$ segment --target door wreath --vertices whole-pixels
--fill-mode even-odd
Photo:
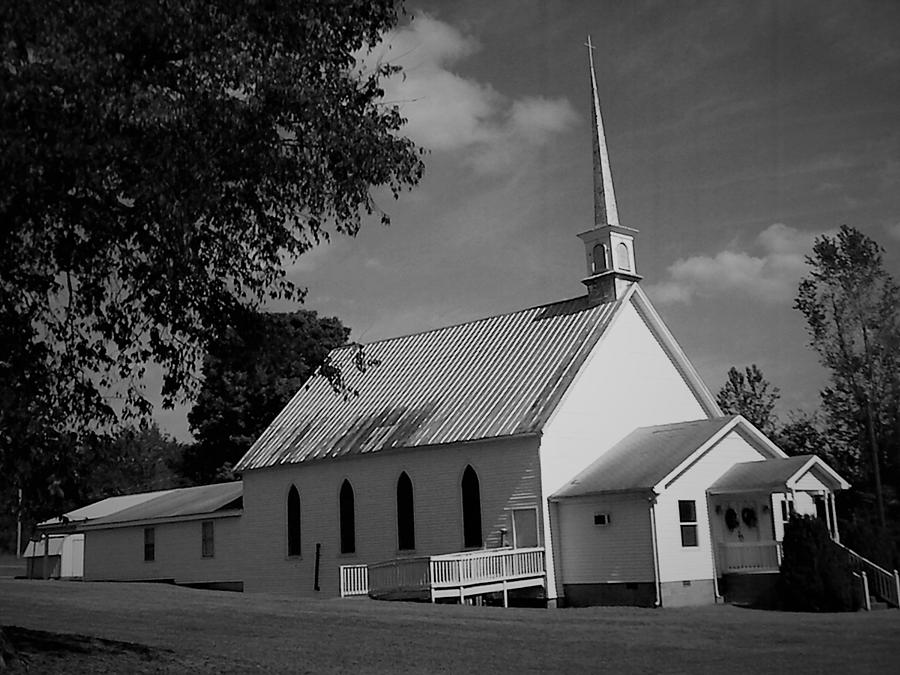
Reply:
[[[756,527],[757,523],[757,515],[755,509],[752,507],[746,507],[742,509],[741,518],[748,528],[752,528]]]
[[[732,531],[738,527],[739,523],[738,514],[733,508],[729,507],[725,513],[725,523],[729,530]]]

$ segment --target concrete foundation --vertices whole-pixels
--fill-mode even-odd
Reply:
[[[698,580],[689,580],[661,583],[662,607],[670,607],[697,606],[715,604],[715,587],[712,579],[702,579]]]

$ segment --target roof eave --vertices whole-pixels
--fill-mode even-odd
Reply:
[[[244,509],[230,509],[200,513],[171,516],[164,516],[134,519],[135,520],[85,523],[77,531],[86,531],[141,526],[150,526],[170,523],[238,517],[242,515]]]
[[[582,493],[566,495],[551,495],[547,500],[551,502],[559,502],[565,500],[571,500],[602,496],[629,495],[627,494],[654,496],[658,494],[653,487],[639,487],[635,488],[611,489],[596,490],[589,491]]]
[[[635,291],[632,297],[635,307],[650,329],[656,337],[689,387],[696,397],[707,416],[711,418],[723,416],[723,412],[717,403],[715,398],[663,320],[639,285],[635,284]]]

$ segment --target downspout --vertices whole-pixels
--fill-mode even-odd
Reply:
[[[714,597],[717,604],[724,599],[720,592],[718,582],[718,572],[716,552],[717,544],[713,539],[712,514],[710,496],[708,492],[706,494],[707,516],[707,529],[709,536],[710,552],[713,574]],[[773,526],[773,535],[774,533],[774,524]]]
[[[651,538],[654,568],[654,581],[656,598],[654,604],[656,608],[661,607],[661,586],[657,538],[656,515],[655,509],[657,494],[651,490],[651,495],[648,499],[650,506],[649,512],[650,514]]]

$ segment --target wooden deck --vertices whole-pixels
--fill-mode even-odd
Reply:
[[[454,553],[434,556],[404,557],[365,566],[345,566],[341,568],[341,591],[343,596],[368,594],[371,598],[382,599],[435,600],[443,598],[457,598],[462,602],[471,597],[491,593],[502,593],[505,607],[508,603],[509,590],[531,587],[543,587],[545,583],[544,549],[539,547],[523,549],[506,548]],[[365,575],[360,568],[366,568]],[[363,591],[363,580],[366,586]]]

